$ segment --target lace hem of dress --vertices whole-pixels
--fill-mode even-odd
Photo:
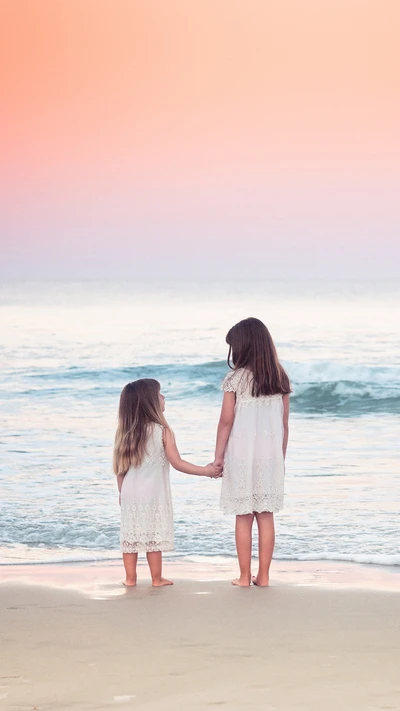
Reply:
[[[122,500],[121,511],[121,523],[120,536],[121,552],[126,553],[165,551],[173,550],[174,544],[173,513],[171,502],[164,502],[154,499],[153,501],[126,503]]]
[[[155,552],[166,552],[174,550],[174,545],[173,541],[169,540],[165,540],[149,541],[145,542],[141,541],[136,541],[132,542],[130,541],[122,540],[120,546],[121,553]]]
[[[254,512],[259,513],[267,512],[276,513],[282,509],[284,503],[283,496],[269,496],[258,497],[253,495],[252,497],[245,497],[240,499],[227,497],[221,497],[221,507],[224,514],[243,515],[249,514]]]

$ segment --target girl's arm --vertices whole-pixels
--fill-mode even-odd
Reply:
[[[174,438],[170,430],[165,428],[163,434],[163,439],[165,451],[168,460],[174,469],[187,474],[201,476],[216,477],[220,476],[222,467],[219,467],[214,464],[209,464],[206,466],[198,466],[190,463],[182,459],[177,448]]]
[[[225,450],[234,421],[234,413],[236,397],[234,392],[226,391],[224,394],[220,417],[217,432],[217,436],[215,452],[215,463],[223,466],[223,462]]]
[[[285,459],[286,455],[289,433],[289,402],[290,394],[283,394],[283,442],[282,446],[284,459]]]

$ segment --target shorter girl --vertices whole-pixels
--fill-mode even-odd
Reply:
[[[121,516],[121,548],[126,575],[125,586],[135,586],[138,551],[145,551],[150,569],[152,585],[157,587],[174,584],[162,576],[162,552],[174,550],[173,515],[169,475],[169,462],[177,470],[188,474],[219,477],[223,467],[213,464],[201,467],[182,460],[176,446],[173,434],[163,414],[165,407],[165,398],[160,392],[160,384],[154,379],[141,379],[125,385],[120,396],[118,428],[116,432],[113,463],[120,494]]]
[[[266,326],[256,318],[247,318],[232,327],[225,338],[229,346],[228,366],[232,355],[233,371],[226,376],[222,384],[224,396],[218,429],[214,464],[223,466],[221,502],[224,513],[236,514],[236,545],[241,577],[233,581],[233,585],[248,586],[252,583],[259,586],[267,586],[269,582],[269,569],[273,553],[275,537],[273,513],[280,510],[283,506],[285,469],[284,464],[288,439],[288,425],[290,384],[287,374],[279,362],[274,343]],[[251,579],[252,528],[255,517],[257,523],[259,538],[259,573]]]

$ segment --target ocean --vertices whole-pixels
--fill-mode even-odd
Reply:
[[[1,500],[0,533],[0,563],[7,564],[104,560],[119,557],[119,511],[117,489],[111,463],[119,394],[125,383],[144,376],[159,379],[166,398],[166,416],[174,431],[182,457],[201,465],[212,460],[222,394],[219,386],[227,371],[225,334],[240,319],[255,315],[267,324],[292,383],[290,435],[286,466],[285,507],[276,517],[276,559],[295,561],[344,561],[394,567],[400,565],[399,515],[400,501],[399,437],[400,431],[400,342],[399,324],[400,282],[274,281],[203,283],[58,282],[6,283],[0,284],[1,362],[0,402]],[[233,517],[224,517],[219,508],[220,481],[171,472],[175,525],[175,551],[170,557],[181,561],[235,557]]]

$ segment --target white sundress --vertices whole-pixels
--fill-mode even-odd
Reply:
[[[283,508],[284,496],[284,480],[285,468],[282,448],[283,438],[283,400],[281,394],[256,397],[252,397],[252,375],[249,370],[242,368],[228,374],[223,381],[222,390],[236,393],[235,416],[225,453],[221,493],[221,507],[224,513],[240,515],[256,512],[276,512]]]
[[[163,428],[155,423],[150,432],[146,447],[147,452],[140,466],[130,468],[124,477],[121,490],[121,518],[120,541],[122,553],[136,553],[140,551],[149,552],[174,550],[173,514],[169,472],[169,463],[166,457],[163,442]]]

